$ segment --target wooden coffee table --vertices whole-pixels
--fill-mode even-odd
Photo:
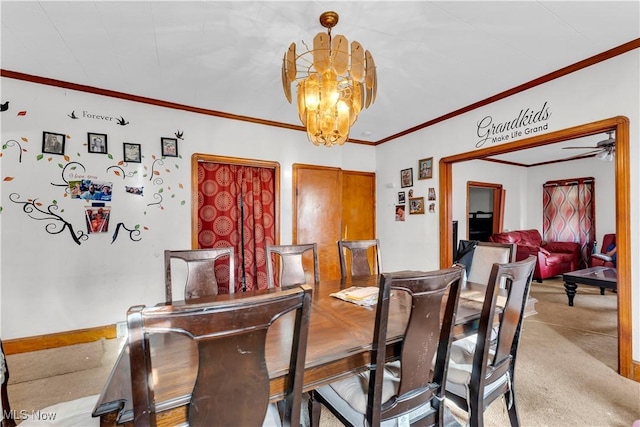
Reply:
[[[600,287],[600,294],[604,295],[605,287],[617,292],[617,272],[615,268],[599,266],[570,272],[563,275],[564,286],[568,297],[568,305],[573,307],[573,300],[576,293],[577,285],[580,284]]]

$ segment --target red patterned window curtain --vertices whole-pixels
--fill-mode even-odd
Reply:
[[[275,232],[275,173],[274,169],[248,166],[203,162],[198,162],[198,248],[208,248],[233,246],[235,251],[235,291],[267,289],[266,244],[274,244]],[[228,278],[218,279],[220,292],[228,291]]]
[[[588,267],[588,260],[595,237],[595,198],[594,194],[595,180],[589,177],[576,179],[552,181],[546,182],[543,186],[543,239],[549,241],[561,241],[580,242],[582,258],[581,263],[583,268]]]

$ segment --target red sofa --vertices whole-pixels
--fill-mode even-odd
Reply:
[[[535,256],[537,260],[534,272],[534,277],[539,283],[544,279],[573,271],[578,270],[581,256],[579,243],[571,242],[543,242],[540,233],[534,229],[529,230],[522,230],[512,231],[495,234],[489,237],[489,242],[506,243],[515,243],[517,246],[516,261],[524,260],[531,255]]]

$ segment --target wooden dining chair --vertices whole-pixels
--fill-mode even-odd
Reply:
[[[11,410],[8,392],[9,371],[7,362],[1,340],[0,341],[0,425],[3,427],[16,427],[16,418],[20,421],[19,425],[26,427],[43,426],[58,427],[98,427],[100,424],[100,420],[91,416],[92,410],[98,398],[98,395],[92,395],[69,401],[62,402],[33,412],[22,409],[16,410],[15,412]]]
[[[468,266],[467,280],[471,282],[486,285],[489,283],[493,265],[497,263],[501,264],[514,262],[516,258],[516,244],[510,243],[477,242],[474,249],[471,257],[462,258],[468,260],[462,262],[471,262]]]
[[[430,272],[383,273],[380,279],[379,291],[372,345],[370,370],[316,389],[312,392],[310,402],[311,426],[319,426],[322,405],[326,407],[345,425],[357,426],[404,425],[403,421],[425,425],[443,425],[444,407],[444,386],[447,376],[448,361],[456,310],[464,270],[460,265],[447,269]],[[387,325],[392,289],[397,303],[406,307],[410,312],[401,346],[399,360],[385,364],[387,343]],[[406,293],[408,301],[400,298],[400,293]]]
[[[2,427],[15,427],[16,425],[15,419],[10,407],[7,388],[9,377],[9,371],[7,365],[3,347],[0,339],[0,418]]]
[[[274,271],[278,270],[277,281],[278,286],[285,288],[291,286],[308,283],[308,278],[309,272],[305,270],[304,255],[309,252],[313,260],[313,278],[314,284],[319,283],[319,266],[317,244],[312,242],[311,244],[281,245],[267,245],[266,251],[267,263],[268,288],[274,288],[276,284]]]
[[[226,282],[229,295],[235,292],[235,273],[234,250],[233,246],[220,248],[185,250],[165,250],[164,254],[165,276],[165,292],[166,302],[171,303],[173,299],[172,285],[172,260],[180,260],[186,262],[186,278],[184,290],[184,301],[205,296],[216,295],[223,287],[218,285]]]
[[[364,276],[375,274],[380,274],[382,270],[381,264],[380,245],[378,238],[371,240],[338,240],[338,246],[341,274],[342,279],[346,279],[349,276],[353,277]]]
[[[155,426],[157,417],[154,390],[154,355],[150,339],[150,335],[176,333],[194,341],[197,348],[199,362],[195,382],[187,409],[187,421],[190,426],[258,426],[266,424],[300,426],[301,401],[312,288],[306,285],[282,291],[216,302],[155,306],[151,307],[135,306],[128,311],[129,353],[131,372],[134,425],[138,427]],[[279,322],[289,321],[292,335],[288,374],[285,380],[282,420],[275,404],[270,404],[270,379],[266,361],[266,337],[271,325],[282,316],[294,311],[296,316],[283,318]]]
[[[523,316],[537,258],[530,256],[526,260],[510,263],[493,265],[489,285],[486,290],[477,334],[465,338],[454,342],[451,347],[449,370],[446,385],[446,398],[467,412],[470,426],[482,426],[484,410],[495,400],[504,395],[511,426],[520,426],[516,402],[515,383],[515,369],[517,351],[521,335]],[[506,300],[502,304],[498,304],[499,295],[501,282],[506,282]],[[500,310],[499,323],[495,326],[495,319]],[[499,305],[504,306],[501,310]]]

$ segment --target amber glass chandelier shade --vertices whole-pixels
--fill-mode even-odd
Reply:
[[[375,101],[377,82],[375,64],[369,51],[365,51],[357,41],[353,41],[350,45],[345,37],[340,35],[331,38],[331,28],[338,22],[338,15],[334,12],[324,12],[320,18],[321,24],[328,29],[328,33],[318,33],[313,40],[313,48],[297,56],[295,43],[291,44],[283,59],[282,74],[283,90],[288,101],[292,103],[291,88],[292,82],[297,82],[297,105],[299,117],[306,129],[309,140],[314,144],[328,146],[344,144],[348,138],[350,129],[355,122],[363,107],[367,108]]]

